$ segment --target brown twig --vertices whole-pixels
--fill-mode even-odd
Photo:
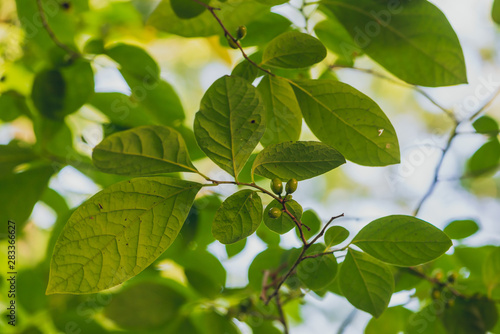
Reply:
[[[427,275],[423,272],[419,270],[414,267],[407,267],[409,268],[405,268],[409,273],[413,275],[426,280],[432,284],[440,287],[441,288],[446,288],[454,295],[458,297],[462,297],[465,298],[466,296],[455,289],[450,285],[453,283],[448,282],[444,282],[439,279],[435,277],[431,277]]]
[[[49,36],[52,40],[57,46],[65,51],[74,59],[81,57],[81,55],[65,44],[58,39],[54,32],[51,28],[48,22],[44,9],[43,10],[42,0],[36,0],[37,2],[38,11],[40,16],[41,22],[44,28],[47,32]]]
[[[262,67],[249,58],[249,57],[245,52],[243,48],[236,38],[229,32],[222,21],[215,12],[221,9],[220,8],[216,8],[209,5],[199,0],[192,0],[200,5],[204,6],[212,15],[216,20],[223,30],[226,37],[230,39],[235,43],[245,59],[258,69],[266,73],[271,76],[276,76],[275,74],[268,70]]]
[[[278,292],[275,299],[279,315],[280,321],[282,324],[284,328],[284,334],[288,334],[289,332],[288,326],[287,323],[281,302],[279,293]]]

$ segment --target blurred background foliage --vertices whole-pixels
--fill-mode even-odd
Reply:
[[[121,286],[96,295],[45,295],[50,257],[55,240],[73,210],[90,195],[124,178],[98,172],[91,164],[90,155],[93,147],[109,134],[143,124],[163,124],[177,128],[186,139],[192,158],[202,170],[211,170],[213,176],[221,173],[198,149],[192,131],[193,118],[204,92],[219,77],[228,73],[243,60],[240,52],[230,49],[216,21],[206,12],[192,25],[174,16],[168,0],[99,1],[95,0],[42,0],[47,21],[57,40],[45,28],[36,1],[4,0],[0,1],[0,221],[17,221],[18,269],[18,323],[15,333],[234,333],[279,333],[275,308],[258,302],[263,268],[280,265],[300,243],[294,231],[280,237],[263,226],[249,240],[225,247],[215,243],[210,231],[212,219],[224,196],[235,189],[227,186],[217,193],[205,189],[197,200],[177,240],[151,267]],[[500,118],[498,103],[492,103],[480,121],[463,126],[444,162],[434,194],[425,203],[418,215],[442,229],[453,221],[446,231],[455,241],[455,249],[422,269],[436,281],[426,281],[394,267],[397,288],[389,309],[375,322],[366,314],[354,313],[334,282],[328,289],[308,294],[304,300],[293,294],[284,306],[295,333],[344,330],[349,333],[377,333],[417,333],[422,320],[427,323],[427,333],[444,333],[443,324],[454,333],[481,333],[497,317],[490,299],[479,297],[473,300],[443,297],[439,282],[447,280],[462,292],[499,300],[500,190],[498,126],[495,120]],[[453,124],[445,114],[412,87],[398,81],[363,54],[354,60],[357,68],[368,68],[383,73],[384,78],[353,69],[338,67],[332,72],[327,65],[352,66],[353,59],[336,55],[338,41],[345,37],[334,21],[324,21],[325,15],[296,0],[272,8],[259,2],[247,1],[235,11],[220,14],[231,31],[246,24],[249,36],[241,43],[256,60],[260,58],[259,48],[284,31],[295,29],[316,34],[330,50],[327,59],[311,71],[283,71],[286,77],[340,78],[373,98],[389,116],[399,135],[403,164],[382,168],[364,167],[350,163],[336,171],[303,183],[295,198],[306,208],[314,210],[322,221],[342,212],[347,216],[339,221],[354,234],[370,220],[393,213],[411,214],[432,181],[434,170]],[[489,101],[500,85],[500,32],[491,18],[492,1],[465,1],[435,0],[459,35],[468,67],[469,85],[424,90],[438,102],[464,118]],[[0,307],[6,310],[7,285],[2,275],[0,283]],[[150,89],[137,78],[146,73],[160,82]],[[436,305],[446,308],[442,322],[435,321]],[[254,69],[241,62],[237,70],[251,76]],[[0,253],[6,259],[6,241],[2,234]],[[310,139],[314,137],[305,127],[300,139]],[[323,37],[333,30],[339,33],[333,40]],[[10,332],[2,316],[0,332]],[[347,329],[342,326],[356,318]],[[6,263],[0,262],[3,275]],[[314,222],[314,212],[307,216]]]

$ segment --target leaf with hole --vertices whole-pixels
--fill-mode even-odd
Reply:
[[[201,184],[165,177],[143,177],[117,183],[93,196],[78,208],[71,216],[57,240],[52,257],[47,294],[64,293],[81,294],[98,292],[115,286],[137,275],[157,259],[175,240],[187,216],[195,196],[201,188]]]

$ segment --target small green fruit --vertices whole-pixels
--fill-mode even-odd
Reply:
[[[293,178],[289,180],[286,185],[286,192],[287,194],[291,194],[295,192],[297,190],[298,182],[295,178]]]
[[[283,190],[283,184],[281,180],[277,178],[274,178],[271,182],[271,189],[275,194],[280,195],[282,194]]]
[[[247,34],[247,28],[244,26],[240,26],[237,31],[237,37],[235,37],[239,40],[240,40],[244,39]]]
[[[293,195],[286,195],[285,197],[285,201],[291,201],[293,197],[291,196]]]
[[[227,36],[226,38],[227,38],[228,43],[230,47],[234,49],[238,49],[239,48],[238,43],[231,38],[232,37]]]
[[[273,208],[272,207],[268,213],[270,218],[273,219],[277,219],[282,215],[282,211],[278,208],[274,207]]]

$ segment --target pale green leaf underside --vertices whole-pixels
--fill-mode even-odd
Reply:
[[[429,2],[424,0],[398,2],[394,10],[390,10],[387,3],[383,1],[363,0],[322,0],[323,5],[330,9],[345,27],[363,51],[377,62],[399,78],[411,84],[434,87],[445,86],[467,83],[467,78],[463,53],[457,36],[446,17],[439,9]]]
[[[182,172],[198,172],[191,162],[186,145],[181,135],[174,129],[164,126],[152,126],[144,126],[121,132],[116,133],[106,138],[98,145],[94,148],[92,157],[95,166],[103,172],[122,175],[148,175],[161,173]]]
[[[337,151],[328,145],[318,142],[312,142],[301,141],[297,142],[286,142],[269,146],[258,154],[255,160],[252,168],[252,172],[270,179],[277,178],[284,180],[295,178],[300,181],[314,177],[325,173],[345,163],[344,157]]]
[[[287,141],[295,141],[299,139],[302,125],[302,116],[299,105],[291,85],[284,78],[269,76],[265,76],[259,84],[257,88],[261,96],[264,103],[266,119],[266,128],[265,133],[261,140],[262,145],[266,146]]]
[[[323,60],[327,56],[327,51],[323,44],[317,39],[307,34],[295,31],[292,31],[281,34],[270,42],[264,51],[263,55],[262,64],[267,66],[283,68],[303,68],[311,66]]]
[[[187,216],[195,196],[202,186],[196,183],[164,177],[149,177],[147,178],[138,178],[118,183],[96,194],[83,204],[73,213],[56,242],[50,267],[50,273],[47,294],[62,293],[82,294],[98,292],[120,284],[139,273],[148,266],[170,246],[177,236]]]
[[[354,88],[344,83],[331,80],[305,80],[294,83],[294,88],[305,120],[311,130],[323,143],[333,146],[349,160],[361,165],[374,166],[382,166],[399,163],[400,157],[399,144],[395,130],[386,115],[374,101]]]
[[[263,104],[257,90],[245,80],[239,77],[224,76],[216,81],[207,91],[202,100],[200,110],[196,115],[194,125],[194,131],[198,144],[208,157],[220,167],[236,178],[261,138],[265,129]]]
[[[401,215],[394,215],[381,218],[373,221],[364,227],[355,237],[351,242],[372,256],[384,262],[401,266],[413,266],[422,264],[435,259],[445,253],[453,244],[446,234],[431,224],[414,217]]]
[[[247,237],[254,233],[262,221],[262,210],[263,212],[262,202],[258,194],[251,190],[243,190],[234,194],[226,199],[216,213],[212,226],[212,233],[217,240],[224,244],[231,244]]]
[[[342,292],[349,302],[355,307],[371,314],[375,317],[379,317],[387,307],[394,290],[394,280],[393,275],[389,267],[383,263],[372,258],[368,255],[351,249],[349,249],[345,259],[340,269],[339,278],[339,285]]]

